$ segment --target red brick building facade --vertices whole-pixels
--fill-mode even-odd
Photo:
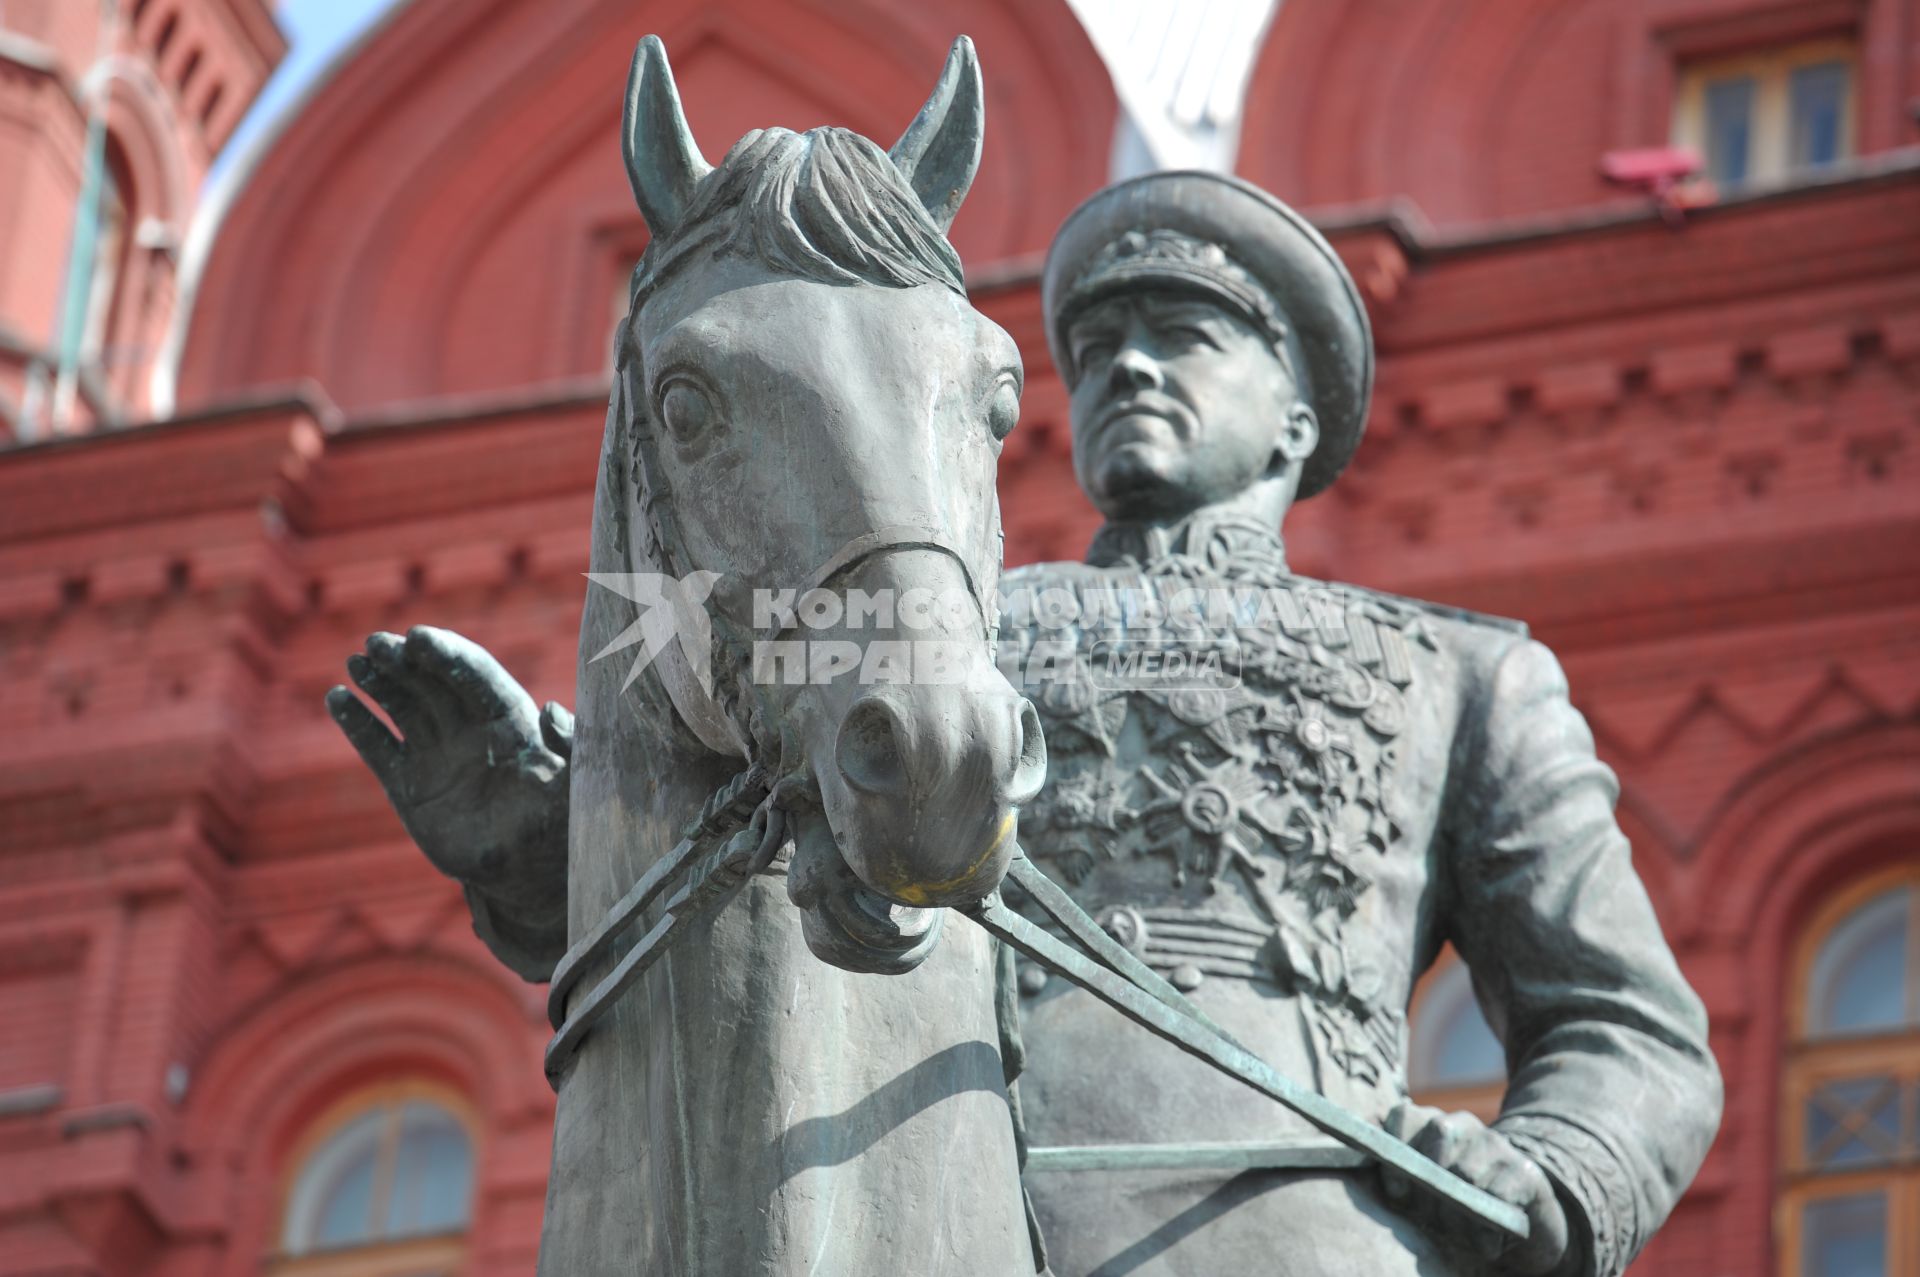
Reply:
[[[161,0],[123,5],[108,125],[123,227],[69,437],[41,438],[66,239],[81,172],[93,6],[8,0],[0,43],[0,409],[0,793],[0,1274],[526,1273],[536,1246],[551,1132],[541,998],[492,962],[320,707],[345,655],[371,630],[440,623],[484,642],[541,698],[569,700],[612,318],[643,231],[612,150],[627,53],[647,30],[666,38],[694,125],[711,155],[751,126],[836,123],[890,139],[917,108],[955,31],[974,35],[988,79],[990,131],[984,171],[955,231],[977,301],[1022,343],[1029,391],[1001,473],[1010,560],[1079,556],[1095,520],[1070,478],[1064,394],[1046,359],[1035,273],[1053,227],[1104,179],[1118,108],[1108,74],[1063,0],[773,1],[412,0],[375,31],[253,163],[210,236],[182,235],[207,161],[283,49],[261,0]],[[1523,618],[1557,651],[1623,789],[1621,819],[1681,962],[1708,1004],[1730,1097],[1723,1134],[1693,1190],[1634,1271],[1663,1276],[1920,1272],[1920,164],[1920,4],[1913,0],[1283,0],[1248,91],[1239,170],[1312,214],[1344,255],[1372,306],[1381,364],[1369,437],[1353,470],[1288,524],[1298,569]],[[1679,140],[1700,146],[1720,185],[1660,203],[1601,180],[1602,156]],[[1484,1105],[1488,1081],[1447,1064],[1443,1025],[1427,1090]]]

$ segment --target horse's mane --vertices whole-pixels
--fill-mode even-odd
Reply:
[[[633,274],[632,307],[636,313],[650,291],[697,248],[709,247],[719,256],[742,255],[780,272],[824,283],[902,288],[935,283],[965,295],[960,258],[884,150],[863,136],[842,128],[822,127],[800,134],[779,127],[753,131],[739,139],[720,166],[702,181],[676,232],[652,241]]]

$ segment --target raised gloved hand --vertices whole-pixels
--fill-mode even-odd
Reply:
[[[482,647],[448,630],[416,626],[405,637],[376,632],[346,664],[354,683],[383,708],[403,735],[397,737],[345,686],[334,687],[326,696],[330,713],[380,782],[409,834],[435,866],[521,918],[545,918],[565,910],[569,775],[573,719],[557,702],[538,710],[529,693]]]

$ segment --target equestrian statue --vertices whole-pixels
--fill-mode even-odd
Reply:
[[[643,1272],[681,1277],[1230,1274],[1618,1277],[1691,1181],[1717,1126],[1722,1094],[1701,1008],[1665,943],[1612,811],[1617,791],[1552,655],[1515,623],[1291,573],[1280,530],[1289,508],[1329,486],[1358,447],[1372,384],[1372,340],[1361,299],[1331,247],[1288,206],[1230,176],[1161,172],[1101,191],[1071,216],[1048,253],[1042,287],[1053,358],[1070,390],[1075,475],[1106,521],[1083,562],[1003,570],[994,470],[1019,409],[1023,371],[1012,339],[971,307],[947,232],[980,161],[984,96],[971,44],[958,40],[930,100],[890,150],[840,128],[753,131],[710,166],[690,132],[657,38],[635,54],[623,124],[625,170],[651,235],[621,324],[594,513],[576,712],[541,706],[478,644],[433,627],[371,637],[347,668],[399,734],[343,686],[328,705],[428,858],[463,885],[478,935],[512,971],[550,986],[548,1072],[559,1096],[540,1265],[544,1277]],[[1422,1109],[1407,1098],[1407,1009],[1416,979],[1451,942],[1507,1055],[1508,1087],[1496,1121]]]

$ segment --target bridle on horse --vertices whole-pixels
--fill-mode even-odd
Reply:
[[[571,946],[553,971],[547,1013],[556,1032],[547,1049],[544,1068],[555,1088],[583,1037],[627,988],[658,960],[691,921],[718,909],[749,878],[769,869],[783,844],[787,812],[811,787],[812,782],[790,770],[782,778],[754,759],[751,739],[743,742],[747,766],[710,795],[672,850],[651,866],[584,939]],[[992,642],[991,614],[973,568],[937,529],[917,524],[890,525],[852,538],[809,575],[807,585],[796,597],[824,587],[857,564],[886,553],[924,549],[944,553],[957,561],[982,619],[983,638]],[[575,1009],[567,1004],[588,968],[608,955],[628,928],[684,874],[686,880],[668,900],[660,919]],[[694,712],[726,712],[710,692],[689,678],[682,688],[667,687],[673,703],[707,701]]]
[[[788,811],[811,796],[812,782],[783,758],[772,768],[760,761],[756,733],[680,660],[676,644],[668,644],[656,666],[670,701],[682,720],[710,750],[743,760],[745,767],[708,797],[673,848],[652,866],[560,960],[551,978],[547,1015],[556,1032],[546,1051],[545,1070],[555,1089],[585,1034],[612,1009],[619,996],[663,955],[692,920],[717,910],[748,879],[771,868],[784,842]],[[995,635],[994,613],[980,586],[981,574],[943,530],[926,524],[904,523],[880,527],[849,539],[808,575],[797,599],[824,588],[859,564],[888,553],[930,549],[956,561],[980,619],[982,639],[990,648]],[[644,473],[634,478],[649,492],[648,511],[660,567],[675,576],[688,570],[688,558],[677,526],[649,420],[635,411],[626,417],[633,427],[635,460]],[[568,1004],[589,968],[607,957],[630,927],[677,882],[681,883],[650,930],[572,1009]],[[627,323],[619,325],[611,417],[637,404],[628,366]],[[722,612],[713,619],[735,671],[744,646],[733,621]],[[791,621],[777,625],[769,637],[776,639],[790,627]],[[744,697],[737,685],[731,698],[737,705]]]
[[[961,912],[1012,950],[1074,984],[1157,1036],[1297,1113],[1338,1144],[1314,1148],[1198,1145],[1082,1151],[1081,1165],[1111,1167],[1328,1167],[1378,1160],[1475,1221],[1521,1241],[1530,1229],[1524,1212],[1467,1181],[1318,1093],[1278,1073],[1238,1042],[1076,905],[1066,893],[1017,848],[1007,875],[1072,945],[1005,905],[997,891]],[[734,713],[684,671],[668,664],[660,670],[670,698],[683,718],[715,752],[742,758],[746,766],[711,794],[670,851],[654,863],[555,967],[548,999],[548,1017],[556,1032],[545,1053],[545,1071],[556,1090],[583,1039],[638,979],[667,953],[693,922],[718,912],[750,878],[771,868],[784,842],[787,813],[812,784],[796,770],[770,769],[757,759],[752,731],[739,729]],[[959,561],[991,642],[993,618],[969,561],[935,528],[907,525],[878,529],[848,541],[809,576],[809,589],[821,588],[857,563],[895,550],[932,549]],[[685,562],[647,421],[635,416],[636,454],[651,488],[655,541],[668,569]],[[609,956],[623,937],[675,883],[657,920],[575,1007],[567,1006],[589,967]],[[626,393],[626,325],[621,323],[612,413],[618,413]],[[726,735],[715,734],[716,718],[737,727]]]

